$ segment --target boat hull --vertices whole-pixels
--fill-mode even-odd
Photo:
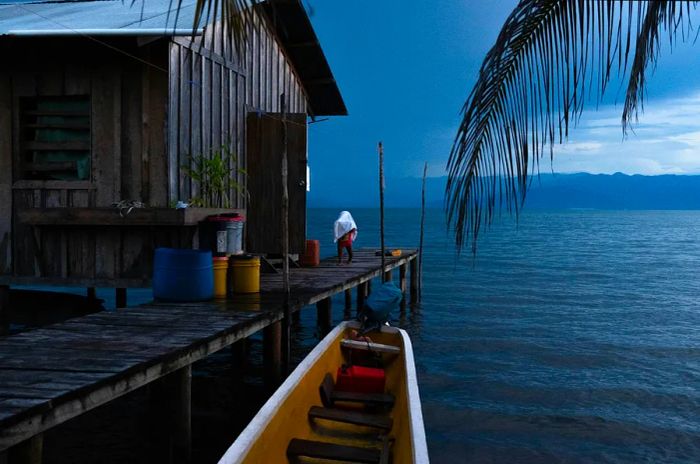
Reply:
[[[347,361],[347,350],[342,349],[340,342],[357,326],[350,322],[344,322],[331,331],[297,367],[261,409],[224,455],[219,462],[226,464],[287,462],[286,453],[288,444],[292,438],[337,443],[349,446],[366,446],[367,440],[378,435],[377,430],[363,426],[311,421],[307,418],[309,408],[322,406],[318,388],[327,372],[334,376],[339,366]],[[393,424],[387,437],[395,441],[391,452],[393,463],[428,463],[428,456],[411,342],[404,330],[386,326],[382,331],[370,334],[373,342],[400,347],[399,354],[383,353],[387,359],[385,368],[387,389],[396,399],[390,414]],[[376,446],[381,448],[381,443],[377,442]]]

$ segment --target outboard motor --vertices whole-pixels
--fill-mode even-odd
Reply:
[[[364,307],[358,316],[359,321],[362,323],[362,334],[366,333],[374,329],[377,329],[389,321],[391,311],[399,308],[403,295],[402,291],[392,282],[385,282],[370,294],[365,303]]]

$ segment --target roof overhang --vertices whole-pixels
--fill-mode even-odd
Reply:
[[[300,0],[268,0],[260,4],[270,25],[275,32],[279,41],[290,60],[306,92],[310,107],[309,113],[313,116],[325,116],[344,115],[348,114],[344,101],[308,16]]]

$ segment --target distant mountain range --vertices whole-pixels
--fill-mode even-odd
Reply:
[[[609,175],[599,174],[578,173],[574,174],[543,174],[534,179],[527,195],[526,209],[700,209],[700,175],[668,175],[652,176],[616,174]],[[351,185],[343,185],[319,179],[312,187],[309,197],[309,207],[331,207],[335,208],[366,207],[378,207],[378,193],[375,181],[358,182]],[[385,206],[390,207],[420,207],[421,178],[403,178],[387,181],[385,192]],[[428,207],[442,207],[446,177],[428,178],[426,185],[426,203]]]

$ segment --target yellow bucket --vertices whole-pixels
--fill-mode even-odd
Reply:
[[[227,294],[227,286],[228,258],[226,257],[214,257],[213,260],[214,288],[214,298],[226,298]]]
[[[232,293],[258,293],[260,290],[260,258],[252,255],[232,255],[229,262],[230,276],[230,288]]]

